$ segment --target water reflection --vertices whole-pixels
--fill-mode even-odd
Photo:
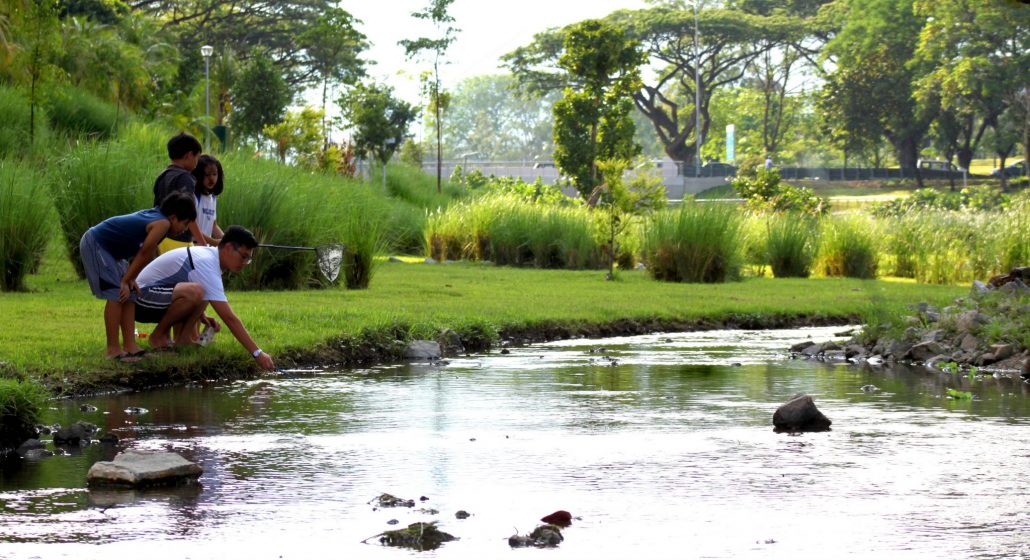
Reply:
[[[1010,558],[1030,555],[1021,533],[1029,518],[1022,474],[1028,466],[1028,387],[1017,380],[895,368],[890,370],[788,359],[783,349],[802,338],[826,339],[840,328],[796,331],[697,333],[561,342],[454,361],[448,366],[391,366],[344,372],[326,372],[57,403],[46,421],[69,424],[82,418],[120,436],[118,448],[91,444],[65,456],[0,465],[0,557],[95,557],[128,554],[160,558],[322,556],[326,547],[341,556],[411,557],[411,552],[359,544],[397,519],[401,525],[436,519],[443,530],[462,538],[426,555],[436,558],[489,558],[508,553],[506,536],[530,532],[539,517],[561,508],[578,516],[555,555],[571,558],[679,557],[786,558],[825,556],[937,558],[942,550],[960,558]],[[88,466],[125,448],[174,451],[204,466],[199,487],[145,492],[106,492],[84,489]],[[834,423],[832,432],[791,437],[772,433],[771,412],[798,391],[808,393]],[[375,509],[369,501],[383,492],[426,501],[411,509]],[[949,399],[947,388],[972,392],[974,399]],[[474,514],[461,522],[453,514],[461,508]],[[125,414],[129,406],[146,408],[146,415]],[[83,401],[98,407],[97,412],[80,412]],[[437,516],[418,512],[422,507],[439,509]]]

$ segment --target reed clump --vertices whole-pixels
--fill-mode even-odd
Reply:
[[[489,193],[433,213],[428,217],[425,238],[426,249],[430,257],[439,260],[467,260],[490,261],[498,265],[529,266],[544,268],[589,269],[604,266],[598,243],[593,233],[593,221],[588,209],[571,205],[539,204],[510,193]]]
[[[25,278],[37,268],[46,248],[53,223],[51,203],[39,175],[26,165],[10,160],[0,160],[0,291],[19,291],[25,289]]]
[[[809,215],[791,212],[792,213],[779,213],[768,216],[766,222],[765,255],[775,277],[780,278],[791,277],[806,278],[811,275],[818,245],[818,219]]]
[[[876,226],[872,219],[864,215],[850,214],[846,215],[836,215],[826,219],[822,223],[819,256],[819,269],[825,276],[839,276],[868,279],[876,278],[879,260]]]
[[[685,203],[678,208],[657,213],[643,229],[641,244],[642,257],[651,276],[658,280],[681,282],[693,282],[716,283],[739,278],[742,261],[743,240],[742,233],[743,221],[736,208],[717,204]]]

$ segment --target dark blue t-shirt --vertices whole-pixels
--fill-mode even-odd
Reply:
[[[151,208],[130,214],[112,217],[91,228],[95,241],[117,259],[129,259],[135,255],[146,238],[148,224],[158,220],[167,219],[158,208]]]

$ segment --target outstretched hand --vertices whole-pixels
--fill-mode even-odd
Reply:
[[[271,371],[275,369],[274,361],[271,356],[266,353],[262,352],[256,359],[258,365],[263,369],[267,371]]]

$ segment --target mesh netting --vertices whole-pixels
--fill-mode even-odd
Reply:
[[[319,268],[324,277],[330,282],[334,282],[338,278],[344,253],[344,245],[329,245],[316,248],[316,256]]]

